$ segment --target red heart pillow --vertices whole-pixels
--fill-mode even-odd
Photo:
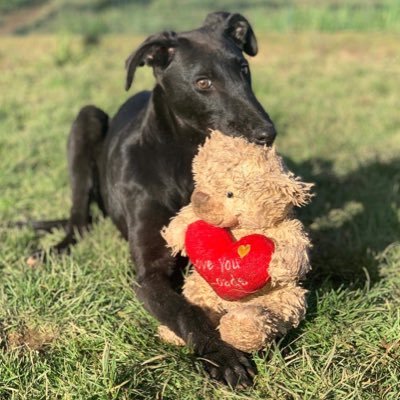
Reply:
[[[228,229],[221,228],[210,225],[200,220],[189,225],[186,232],[185,243],[186,251],[197,272],[206,280],[220,297],[226,300],[238,300],[262,288],[269,279],[268,268],[274,249],[274,242],[265,236],[258,234],[254,234],[246,236],[237,241],[233,238]]]

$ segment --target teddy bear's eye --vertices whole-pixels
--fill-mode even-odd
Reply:
[[[226,193],[226,194],[228,198],[232,198],[233,197],[233,193],[229,191]]]

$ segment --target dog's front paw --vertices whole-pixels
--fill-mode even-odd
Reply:
[[[222,341],[219,340],[208,343],[200,358],[204,363],[206,371],[214,379],[222,381],[235,388],[244,388],[252,385],[253,379],[257,372],[254,362],[244,353],[234,348]]]

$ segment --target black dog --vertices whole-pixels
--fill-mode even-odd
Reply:
[[[263,145],[272,143],[276,133],[272,122],[252,92],[249,67],[243,53],[253,56],[257,53],[257,42],[250,25],[244,17],[238,14],[219,12],[208,15],[203,26],[196,30],[183,33],[166,32],[150,36],[127,60],[126,90],[130,88],[137,66],[148,65],[153,68],[156,84],[152,92],[141,92],[129,99],[110,121],[104,112],[93,106],[86,106],[79,113],[72,127],[68,145],[69,170],[72,188],[72,207],[69,220],[38,222],[33,224],[33,228],[48,230],[61,226],[66,229],[66,238],[52,249],[57,253],[67,250],[88,227],[91,222],[89,207],[92,202],[96,202],[105,215],[109,215],[129,244],[136,273],[137,284],[134,289],[147,310],[192,346],[195,351],[205,362],[205,367],[213,378],[224,380],[231,385],[249,385],[255,372],[253,365],[244,354],[222,342],[217,332],[212,329],[203,311],[188,303],[176,289],[181,274],[179,269],[187,263],[183,257],[172,258],[159,231],[181,207],[189,203],[193,187],[191,163],[199,145],[203,143],[210,128],[217,128],[228,135],[245,137],[250,141]]]

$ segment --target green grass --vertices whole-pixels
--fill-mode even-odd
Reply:
[[[24,259],[38,245],[47,247],[61,237],[61,232],[37,239],[30,230],[0,229],[0,399],[300,399],[397,399],[400,391],[400,242],[400,120],[398,109],[400,86],[400,68],[397,36],[388,34],[271,34],[260,36],[261,52],[252,62],[254,88],[260,100],[277,124],[279,135],[277,144],[291,168],[306,179],[317,183],[317,198],[300,213],[313,238],[312,271],[305,285],[310,289],[308,316],[301,325],[265,352],[253,355],[260,371],[253,389],[240,393],[214,383],[204,375],[201,365],[187,349],[176,348],[159,342],[156,336],[156,321],[143,310],[130,288],[134,278],[126,244],[108,220],[101,220],[75,248],[71,256],[52,258],[45,264],[33,270],[25,266]],[[4,222],[28,218],[66,217],[70,204],[65,152],[65,143],[70,124],[81,105],[94,102],[112,115],[127,95],[123,90],[124,73],[123,60],[141,40],[127,37],[107,37],[97,46],[86,46],[79,37],[32,37],[2,38],[0,49],[0,220]],[[153,86],[151,71],[143,68],[138,73],[135,90]]]
[[[0,0],[0,11],[4,12],[8,12],[13,11],[22,7],[33,6],[44,2],[47,0]]]
[[[15,28],[16,33],[39,32],[70,32],[82,34],[99,35],[109,32],[122,33],[150,34],[163,29],[190,29],[202,22],[206,13],[217,10],[225,10],[233,12],[240,12],[250,18],[257,32],[280,31],[339,31],[343,30],[400,32],[400,4],[398,0],[328,0],[324,1],[314,0],[219,0],[218,2],[209,0],[88,0],[47,0],[49,6],[46,13]],[[27,0],[0,0],[0,9],[16,9],[22,4],[27,4]]]

